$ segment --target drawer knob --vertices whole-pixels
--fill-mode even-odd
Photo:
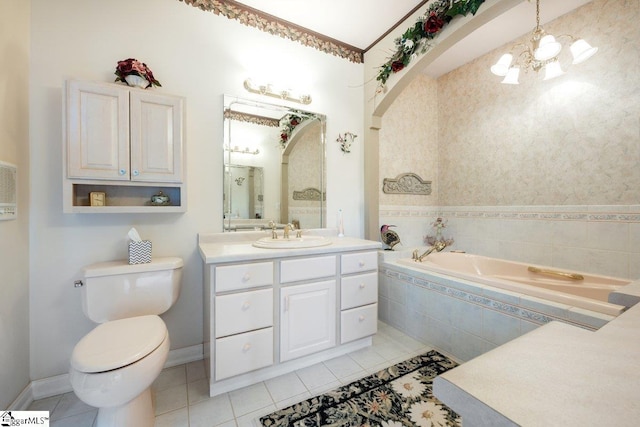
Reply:
[[[251,279],[251,275],[249,273],[245,273],[242,278],[242,281],[246,283],[247,282]]]
[[[363,283],[362,282],[359,286],[360,289],[364,289],[365,288],[365,284]]]
[[[251,304],[249,301],[245,301],[242,305],[242,310],[246,310],[250,308]]]
[[[247,343],[243,345],[242,350],[244,352],[246,352],[250,350],[251,348],[251,344],[249,343]]]
[[[360,315],[358,319],[361,323],[363,321],[365,320],[365,316],[364,315]]]

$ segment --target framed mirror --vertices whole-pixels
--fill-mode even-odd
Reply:
[[[223,231],[256,230],[266,228],[269,221],[273,221],[281,228],[290,223],[301,229],[322,228],[326,227],[326,181],[325,158],[326,116],[309,111],[279,105],[253,101],[224,95],[224,124]]]

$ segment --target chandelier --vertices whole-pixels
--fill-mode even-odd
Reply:
[[[504,78],[501,83],[508,84],[519,84],[518,79],[521,68],[529,68],[537,72],[544,69],[544,80],[548,80],[564,74],[558,59],[562,46],[553,35],[547,34],[540,25],[540,0],[536,0],[536,26],[531,36],[530,44],[520,43],[513,46],[509,52],[501,56],[497,63],[491,67],[491,73]],[[579,39],[571,35],[561,35],[557,38],[567,38],[572,42],[570,49],[573,59],[572,64],[578,64],[586,60],[595,54],[599,48],[592,46],[583,39]],[[515,51],[519,51],[514,62],[513,60]]]

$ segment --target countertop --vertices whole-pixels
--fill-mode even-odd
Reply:
[[[332,242],[328,245],[308,248],[282,249],[265,249],[252,246],[253,242],[269,234],[263,231],[249,232],[207,233],[199,235],[199,251],[204,263],[215,263],[232,262],[267,259],[298,256],[312,255],[364,250],[373,250],[381,248],[381,243],[352,237],[338,237],[335,229],[319,229],[306,231],[307,235],[323,235]]]
[[[562,323],[552,322],[461,365],[437,377],[434,382],[434,395],[462,416],[465,427],[482,426],[637,426],[640,422],[640,305],[635,305],[598,330],[593,332]],[[636,281],[631,287],[638,289]]]

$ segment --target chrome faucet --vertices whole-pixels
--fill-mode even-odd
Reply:
[[[418,256],[418,250],[416,249],[413,254],[413,257],[414,261],[418,262],[422,262],[423,259],[429,255],[434,251],[440,252],[441,251],[446,247],[446,243],[443,241],[436,241],[433,246],[429,248],[422,254]]]

